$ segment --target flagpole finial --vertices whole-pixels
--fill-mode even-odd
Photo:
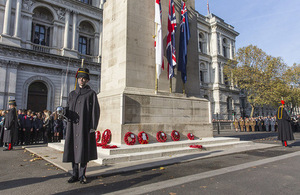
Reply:
[[[81,68],[83,68],[84,64],[84,59],[82,59]]]

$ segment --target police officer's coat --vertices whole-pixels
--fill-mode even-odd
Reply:
[[[17,113],[16,108],[11,108],[7,114],[6,113],[3,128],[4,131],[3,136],[3,142],[5,143],[9,143],[16,142],[18,139],[18,126]],[[4,130],[5,127],[8,130]]]
[[[68,119],[65,142],[63,158],[63,162],[86,163],[92,160],[97,159],[97,150],[95,136],[95,132],[90,129],[96,129],[97,127],[100,115],[100,109],[96,93],[88,86],[84,88],[78,88],[69,94],[67,106],[66,111],[66,115]]]

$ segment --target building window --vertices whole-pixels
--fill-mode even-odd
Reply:
[[[53,25],[53,21],[54,19],[52,13],[46,8],[42,7],[38,7],[33,10],[32,27],[31,38],[32,43],[39,45],[47,46],[51,46],[50,41],[51,43],[51,34]]]
[[[202,54],[203,50],[203,46],[202,42],[203,36],[200,32],[199,35],[199,52],[201,52]]]
[[[227,58],[228,54],[227,56],[227,41],[224,37],[223,42],[223,56]]]
[[[200,85],[202,86],[204,82],[203,71],[201,69],[200,74]]]
[[[199,46],[198,51],[201,53],[207,53],[205,36],[201,31],[198,36],[198,46],[199,44],[198,48]]]
[[[228,78],[225,74],[224,76],[224,84],[228,86],[230,83]]]
[[[78,51],[79,53],[85,55],[94,55],[93,51],[95,51],[95,45],[94,41],[95,31],[93,27],[90,22],[86,21],[84,21],[80,23],[79,28],[79,34]]]
[[[80,36],[79,39],[79,47],[78,49],[79,53],[86,55],[90,55],[90,39],[86,38],[88,37]]]
[[[50,32],[50,28],[46,28],[46,27],[42,25],[37,24],[35,25],[34,26],[34,32],[33,43],[46,46],[49,46]]]
[[[92,4],[92,0],[78,0],[86,4],[90,4],[91,5]]]

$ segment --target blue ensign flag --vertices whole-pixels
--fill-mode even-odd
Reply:
[[[186,67],[187,63],[187,48],[188,42],[191,36],[190,34],[188,18],[187,10],[185,2],[182,1],[181,18],[180,31],[180,35],[179,54],[178,69],[181,73],[181,78],[182,76],[183,83],[186,83],[187,79]]]

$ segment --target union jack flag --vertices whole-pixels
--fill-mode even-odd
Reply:
[[[176,19],[175,9],[174,2],[173,0],[169,0],[169,7],[168,26],[167,45],[166,51],[167,51],[168,68],[169,76],[168,76],[170,80],[174,75],[174,67],[175,67],[177,62],[176,58],[175,39],[175,33],[177,28]]]

